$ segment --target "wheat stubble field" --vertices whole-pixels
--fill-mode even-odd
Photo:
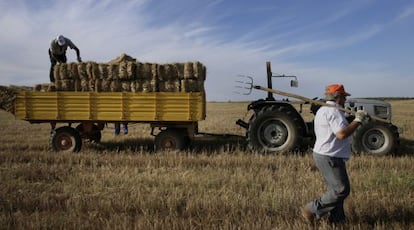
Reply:
[[[314,168],[310,150],[302,154],[290,155],[264,155],[249,151],[241,140],[220,138],[216,141],[199,141],[192,144],[188,150],[180,152],[151,152],[150,126],[131,123],[129,135],[114,137],[112,123],[103,132],[102,145],[85,145],[79,154],[58,154],[50,152],[48,144],[50,128],[48,124],[34,124],[14,119],[12,114],[0,111],[0,229],[414,229],[414,100],[392,100],[394,123],[403,129],[400,152],[398,156],[375,157],[369,156],[354,156],[348,163],[348,170],[351,180],[352,192],[345,205],[348,222],[341,226],[330,226],[324,220],[312,226],[303,221],[300,215],[300,207],[324,191],[324,185],[318,171]],[[207,103],[207,120],[200,122],[200,132],[244,135],[244,131],[234,124],[236,120],[245,116],[247,103]]]

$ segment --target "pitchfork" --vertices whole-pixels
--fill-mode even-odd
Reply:
[[[314,104],[322,106],[334,107],[340,110],[350,114],[355,115],[356,111],[351,110],[333,105],[328,104],[321,101],[312,99],[302,96],[286,92],[274,89],[267,88],[262,86],[256,85],[253,84],[254,81],[252,77],[248,76],[244,76],[240,75],[239,77],[245,77],[248,79],[244,81],[240,80],[235,82],[242,84],[242,85],[238,87],[237,86],[235,87],[240,88],[248,90],[248,92],[247,93],[243,93],[243,95],[247,95],[251,94],[252,90],[252,89],[256,89],[261,90],[275,94],[276,94],[297,99],[311,104]],[[370,118],[374,120],[386,123],[391,123],[391,121],[382,118],[374,115],[369,115]]]

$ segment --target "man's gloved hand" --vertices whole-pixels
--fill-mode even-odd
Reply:
[[[368,119],[368,115],[366,111],[362,110],[357,110],[356,114],[355,112],[355,117],[354,121],[361,123],[362,123]]]
[[[82,62],[81,57],[79,55],[77,58],[78,62]]]

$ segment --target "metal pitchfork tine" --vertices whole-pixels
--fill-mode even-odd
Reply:
[[[242,80],[237,80],[235,81],[238,85],[235,86],[235,88],[241,89],[244,91],[248,90],[246,91],[248,92],[239,93],[241,92],[235,91],[234,92],[234,93],[246,95],[250,95],[252,91],[253,87],[253,78],[249,76],[241,75],[236,76]]]

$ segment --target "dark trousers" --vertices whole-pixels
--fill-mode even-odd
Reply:
[[[51,53],[50,48],[48,51],[50,59],[51,64],[50,71],[50,80],[51,82],[55,82],[54,73],[54,67],[58,62],[61,63],[66,63],[67,61],[67,59],[66,54],[58,55],[56,55]]]
[[[346,165],[344,159],[326,156],[315,153],[313,153],[313,157],[316,165],[324,179],[327,189],[327,191],[318,198],[311,202],[307,204],[307,205],[311,212],[315,214],[318,219],[325,215],[325,214],[329,214],[329,221],[333,223],[341,222],[345,221],[345,215],[343,205],[344,205],[344,201],[350,192],[350,184],[346,169]]]

